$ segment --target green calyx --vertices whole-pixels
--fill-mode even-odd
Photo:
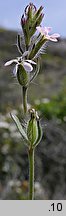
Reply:
[[[36,111],[33,109],[30,110],[31,116],[31,117],[29,121],[28,120],[27,129],[27,136],[30,143],[30,145],[33,149],[34,148],[38,145],[41,140],[42,136],[42,131],[40,123],[39,118]]]
[[[37,121],[38,132],[38,136],[37,139],[34,144],[34,148],[35,147],[38,145],[42,138],[42,130],[41,125],[39,119]]]
[[[35,57],[38,52],[39,50],[40,52],[40,50],[43,45],[43,43],[44,45],[47,40],[44,36],[42,36],[39,41],[38,41],[34,47],[31,51],[29,55],[29,59],[31,59]]]
[[[34,109],[33,109],[29,112],[31,112],[31,117],[29,121],[28,120],[27,129],[27,136],[31,146],[33,146],[37,139],[38,135],[38,129],[37,125],[36,114]]]
[[[22,56],[23,52],[23,51],[21,47],[21,38],[19,34],[17,36],[17,46],[18,50]]]
[[[40,16],[36,18],[34,22],[33,21],[31,27],[30,32],[30,38],[36,31],[36,27],[39,26],[43,18],[43,14],[40,14]]]
[[[27,87],[29,82],[29,78],[28,74],[21,63],[18,65],[17,74],[17,78],[19,83],[22,87],[24,87],[22,86]]]

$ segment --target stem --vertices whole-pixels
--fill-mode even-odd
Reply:
[[[34,200],[34,148],[33,150],[31,146],[31,149],[29,151],[29,198],[30,200]]]
[[[27,111],[27,87],[23,87],[23,103],[24,113],[28,112]]]

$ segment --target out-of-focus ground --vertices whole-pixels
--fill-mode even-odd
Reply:
[[[32,84],[30,85],[28,93],[28,103],[35,107],[37,109],[40,116],[40,120],[42,125],[43,134],[41,143],[37,147],[35,151],[35,199],[57,199],[66,200],[66,39],[61,39],[56,43],[49,43],[47,48],[46,53],[42,58],[40,72],[38,76]],[[21,108],[22,106],[22,102],[21,89],[17,81],[13,76],[12,72],[13,68],[12,66],[4,67],[4,63],[9,60],[14,58],[19,55],[16,46],[16,42],[17,32],[8,31],[0,28],[0,199],[15,199],[13,200],[20,199],[27,199],[28,193],[28,184],[29,172],[28,157],[27,150],[23,143],[22,139],[19,133],[10,116],[10,112],[14,112],[22,119],[22,112]]]

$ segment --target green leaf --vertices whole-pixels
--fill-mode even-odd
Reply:
[[[11,113],[11,116],[15,123],[22,137],[28,142],[28,138],[19,120],[17,116]]]

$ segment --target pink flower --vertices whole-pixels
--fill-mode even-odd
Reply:
[[[59,38],[61,36],[57,33],[55,33],[51,35],[47,34],[53,29],[50,27],[44,27],[44,28],[39,26],[35,28],[40,32],[43,37],[44,34],[44,37],[48,40],[52,41],[57,42],[57,38]]]

